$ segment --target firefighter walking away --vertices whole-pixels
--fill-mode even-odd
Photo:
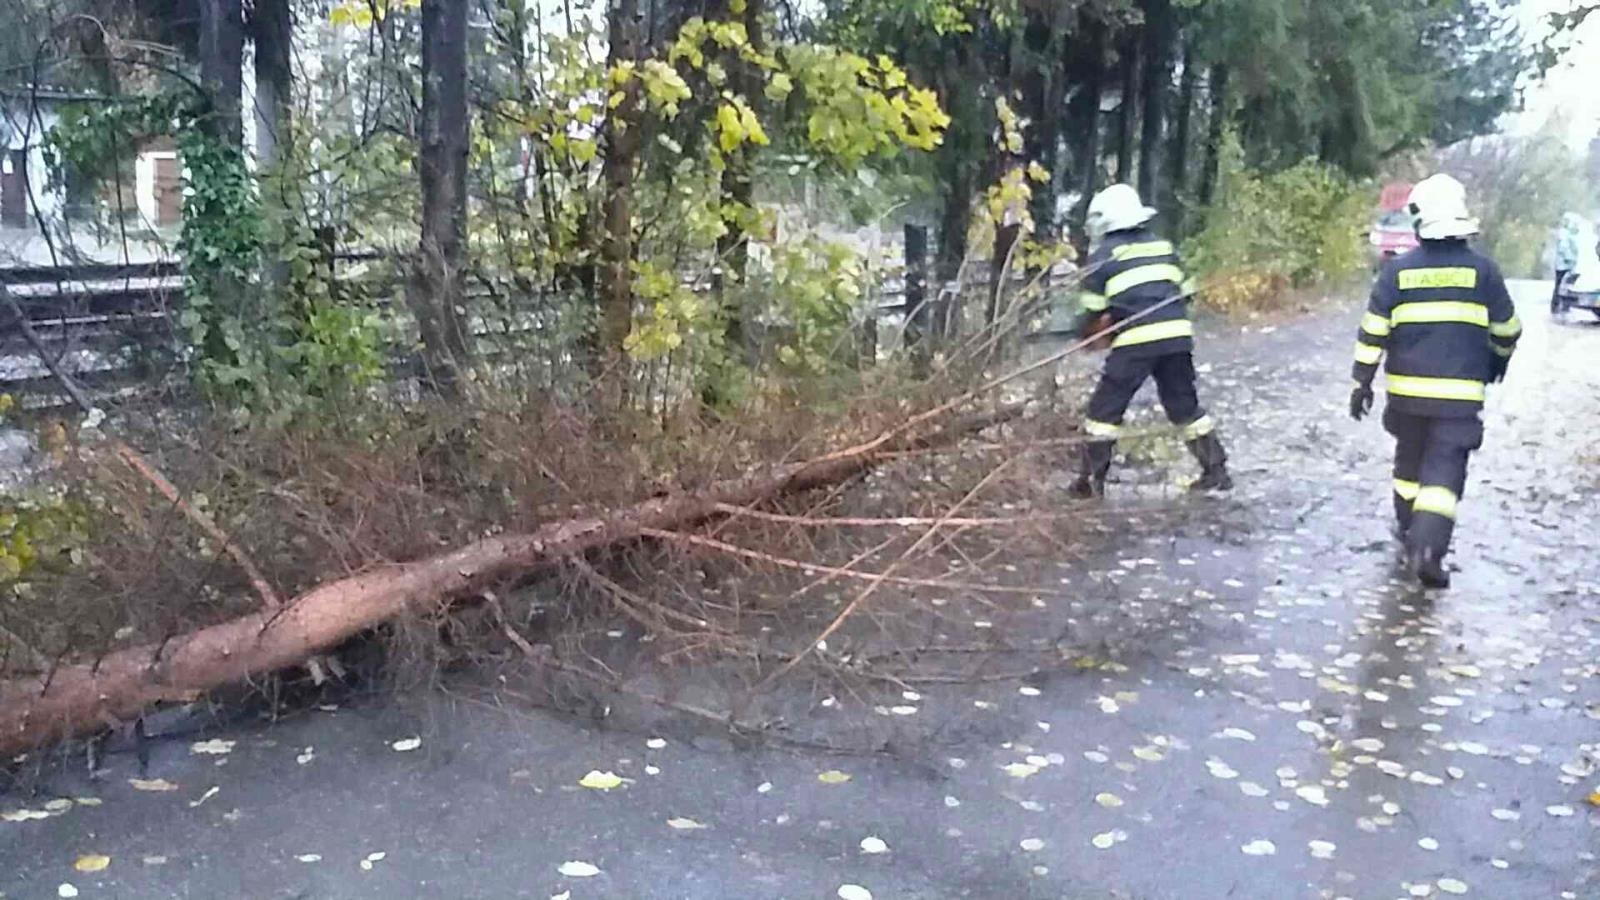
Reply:
[[[1087,227],[1096,244],[1087,261],[1079,331],[1086,336],[1117,326],[1101,377],[1089,403],[1084,427],[1089,440],[1081,450],[1079,475],[1070,490],[1079,498],[1101,497],[1128,406],[1146,380],[1154,378],[1161,403],[1170,421],[1179,428],[1203,471],[1193,490],[1226,490],[1232,488],[1225,451],[1214,422],[1198,402],[1193,359],[1193,326],[1186,307],[1190,288],[1173,244],[1158,237],[1147,225],[1157,212],[1144,204],[1134,188],[1120,183],[1097,194],[1089,204]]]
[[[1494,262],[1470,248],[1467,239],[1479,232],[1478,222],[1469,216],[1464,187],[1449,175],[1436,174],[1415,186],[1408,203],[1421,244],[1417,249],[1389,261],[1380,271],[1359,330],[1353,373],[1356,383],[1350,398],[1350,414],[1359,422],[1373,404],[1373,380],[1381,361],[1386,371],[1387,401],[1383,416],[1384,428],[1396,439],[1392,489],[1398,539],[1409,571],[1426,587],[1447,588],[1450,579],[1445,564],[1466,482],[1470,456],[1483,442],[1482,412],[1488,384],[1502,381],[1522,330],[1501,272]]]

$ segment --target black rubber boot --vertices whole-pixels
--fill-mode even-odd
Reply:
[[[1233,481],[1227,470],[1227,454],[1219,438],[1213,433],[1201,437],[1188,442],[1189,448],[1201,466],[1202,476],[1190,485],[1190,489],[1197,492],[1226,491],[1233,489]]]
[[[1413,552],[1411,562],[1412,573],[1425,588],[1434,589],[1445,589],[1450,586],[1451,577],[1444,565],[1442,554],[1431,548],[1423,548]]]
[[[1080,446],[1080,473],[1068,490],[1069,496],[1079,499],[1092,499],[1104,496],[1106,478],[1114,455],[1115,443],[1111,441],[1095,441]]]

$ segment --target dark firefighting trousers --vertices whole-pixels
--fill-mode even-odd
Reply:
[[[1082,458],[1082,476],[1102,484],[1111,464],[1127,408],[1146,380],[1154,378],[1159,399],[1170,421],[1180,427],[1183,436],[1205,473],[1219,471],[1226,466],[1226,453],[1215,431],[1214,421],[1205,412],[1198,399],[1192,353],[1187,351],[1156,356],[1133,356],[1114,349],[1107,358],[1101,378],[1089,401],[1084,428],[1091,440],[1085,446]]]
[[[1385,410],[1384,427],[1396,440],[1393,481],[1394,505],[1398,528],[1409,550],[1433,550],[1437,558],[1442,558],[1449,548],[1455,525],[1458,505],[1464,493],[1470,456],[1483,442],[1483,425],[1478,417],[1427,417]]]

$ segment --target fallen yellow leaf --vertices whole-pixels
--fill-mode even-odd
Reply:
[[[74,864],[74,870],[83,873],[91,873],[103,871],[111,864],[110,856],[100,855],[86,855],[78,858]]]
[[[689,818],[680,817],[667,820],[667,824],[674,829],[679,830],[699,830],[706,829],[708,826]]]
[[[585,775],[579,782],[580,786],[592,789],[607,791],[620,787],[624,782],[622,778],[609,771],[603,772],[595,770]]]
[[[1588,803],[1594,806],[1600,807],[1600,789],[1588,795],[1587,800]]]
[[[836,770],[829,770],[818,774],[818,780],[825,784],[842,784],[851,780],[852,776],[846,773]]]
[[[129,784],[136,790],[148,792],[169,792],[177,790],[177,785],[164,779],[135,779],[129,779]]]

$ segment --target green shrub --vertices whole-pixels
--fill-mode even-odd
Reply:
[[[1206,213],[1203,228],[1185,244],[1184,253],[1189,266],[1200,277],[1202,302],[1225,310],[1263,306],[1292,288],[1345,279],[1361,270],[1368,254],[1363,237],[1370,224],[1373,195],[1369,185],[1349,178],[1335,168],[1309,159],[1283,170],[1265,173],[1246,168],[1236,139],[1230,136],[1225,145],[1217,200]]]

